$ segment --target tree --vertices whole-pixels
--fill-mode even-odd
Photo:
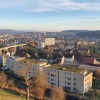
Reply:
[[[36,78],[35,85],[34,90],[35,88],[35,98],[38,100],[43,100],[44,98],[44,97],[46,90],[49,86],[49,85],[46,75],[41,71],[40,71],[37,76]]]
[[[0,72],[0,89],[4,88],[7,84],[7,79],[6,75],[2,72]]]
[[[90,47],[89,46],[90,54],[93,55],[93,49],[94,48]]]
[[[100,70],[96,70],[95,72],[94,70],[94,76],[98,78],[99,80],[100,76]]]
[[[63,90],[63,88],[59,87],[61,88],[52,87],[51,98],[50,100],[65,100],[65,94]]]
[[[19,75],[24,79],[26,87],[26,100],[29,100],[30,90],[30,88],[34,88],[32,86],[34,85],[31,84],[33,80],[33,78],[28,76],[29,70],[29,69],[30,68],[26,67],[22,70],[20,70],[20,74]]]
[[[93,49],[93,54],[97,53],[96,52],[96,49],[94,47]]]
[[[77,48],[77,41],[75,41],[75,48]]]
[[[96,91],[95,91],[89,90],[91,91],[88,91],[87,95],[89,99],[90,100],[91,100],[94,95],[95,95]]]

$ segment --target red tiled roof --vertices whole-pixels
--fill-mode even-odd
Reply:
[[[84,58],[82,62],[86,64],[93,64],[94,62],[94,58],[92,57],[84,57]]]

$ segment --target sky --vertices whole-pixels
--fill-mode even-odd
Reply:
[[[0,0],[0,29],[8,29],[21,30],[25,30],[42,31],[53,31],[72,30],[100,30],[100,0]]]

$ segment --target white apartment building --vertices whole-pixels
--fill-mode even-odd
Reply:
[[[45,38],[44,42],[46,46],[47,45],[48,46],[55,45],[55,38]]]
[[[73,92],[83,94],[87,92],[88,92],[89,88],[90,90],[92,86],[92,72],[90,72],[87,70],[79,68],[74,67],[67,65],[69,66],[59,65],[47,65],[47,62],[40,61],[36,60],[31,60],[23,58],[17,58],[7,57],[7,68],[8,68],[13,71],[20,76],[20,71],[25,70],[26,67],[28,71],[28,75],[29,77],[36,76],[37,76],[38,72],[41,70],[45,73],[51,86],[59,87],[63,87],[67,90]]]
[[[0,63],[4,68],[6,65],[6,57],[7,55],[10,56],[10,53],[8,52],[5,54],[0,54]]]
[[[45,72],[48,77],[49,82],[52,86],[59,87],[63,87],[67,90],[73,92],[83,94],[87,92],[88,92],[89,88],[90,90],[92,86],[92,72],[88,72],[88,70],[80,69],[81,68],[70,67],[59,65],[54,65],[44,68]]]
[[[7,65],[6,64],[6,55],[0,55],[0,64],[3,66]]]
[[[40,42],[39,40],[38,45],[38,49],[44,48],[45,46],[44,42]]]
[[[28,72],[28,76],[30,77],[37,76],[38,72],[43,69],[41,68],[44,66],[48,66],[47,63],[47,62],[36,60],[26,59],[23,57],[12,57],[8,56],[6,60],[6,69],[10,69],[10,70],[14,71],[14,73],[20,76],[24,76],[27,74],[24,73],[25,71]],[[23,75],[21,74],[23,71],[24,74]]]

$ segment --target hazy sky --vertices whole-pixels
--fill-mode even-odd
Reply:
[[[58,31],[72,29],[79,29],[94,30],[99,30],[100,28],[100,0],[0,0],[0,29],[11,29],[22,30],[26,30],[45,31]]]

